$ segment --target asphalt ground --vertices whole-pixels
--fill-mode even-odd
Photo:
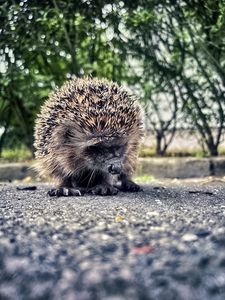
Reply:
[[[154,183],[143,187],[143,192],[131,194],[121,193],[115,196],[92,196],[52,198],[46,195],[49,186],[42,184],[36,185],[36,190],[20,190],[26,186],[17,184],[0,184],[0,299],[51,299],[74,300],[102,299],[106,300],[139,299],[167,300],[186,299],[206,300],[217,299],[225,299],[225,182],[213,181],[207,183],[163,184]]]

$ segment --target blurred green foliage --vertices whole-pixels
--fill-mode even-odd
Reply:
[[[5,145],[9,147],[16,147],[22,144],[32,149],[34,119],[39,109],[40,104],[44,101],[51,90],[73,76],[81,76],[85,74],[112,79],[120,82],[126,75],[125,54],[120,46],[120,42],[115,35],[111,38],[107,37],[106,32],[109,28],[116,26],[118,16],[111,10],[107,9],[107,1],[66,1],[54,0],[52,1],[7,1],[1,4],[1,22],[0,59],[1,65],[0,82],[1,86],[0,111],[0,126],[4,131],[0,141],[0,149]],[[116,5],[119,10],[119,4]]]
[[[0,162],[21,162],[28,161],[32,160],[32,155],[31,151],[23,146],[19,147],[21,148],[7,149],[8,148],[3,149],[2,154],[0,160]]]
[[[32,0],[0,1],[0,87],[0,155],[3,148],[12,148],[23,147],[32,150],[34,120],[40,106],[51,90],[73,76],[89,75],[106,78],[129,85],[144,103],[147,116],[151,115],[148,125],[155,133],[159,153],[164,154],[171,141],[165,140],[166,133],[175,131],[177,126],[191,126],[197,130],[211,155],[217,155],[225,123],[224,111],[225,59],[225,3],[221,0],[214,1],[210,0],[151,0],[133,1],[123,0],[117,1],[95,0],[48,0],[44,1]],[[172,108],[170,116],[161,113],[164,109],[167,113]],[[166,98],[161,97],[161,93],[168,93]]]

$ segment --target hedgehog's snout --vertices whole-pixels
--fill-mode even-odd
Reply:
[[[109,165],[108,169],[109,173],[114,174],[120,174],[122,170],[121,164],[113,164]]]

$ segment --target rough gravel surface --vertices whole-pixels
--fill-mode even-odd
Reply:
[[[49,186],[38,184],[36,190],[23,189],[24,185],[0,184],[0,299],[38,299],[83,300],[94,299],[98,300],[147,299],[159,300],[194,299],[198,300],[225,299],[225,183],[215,181],[203,184],[167,185],[153,183],[145,187],[143,192],[131,194],[122,193],[112,197],[91,196],[52,198],[45,196]]]

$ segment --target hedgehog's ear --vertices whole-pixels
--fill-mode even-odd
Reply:
[[[84,148],[95,145],[99,143],[99,138],[94,137],[92,136],[88,136],[79,128],[72,126],[74,127],[67,127],[65,131],[65,135],[66,143],[73,146],[77,146],[80,148]]]
[[[98,145],[101,144],[101,139],[95,137],[89,136],[91,137],[86,137],[86,141],[85,143],[87,147],[92,146]]]
[[[73,138],[73,132],[70,128],[66,128],[64,133],[65,139],[68,139]]]
[[[87,141],[86,140],[85,138],[85,134],[80,130],[74,126],[71,126],[71,124],[61,124],[60,126],[56,127],[53,133],[54,139],[54,140],[59,141],[60,141],[61,145],[74,146],[76,146],[81,147],[83,142]]]

